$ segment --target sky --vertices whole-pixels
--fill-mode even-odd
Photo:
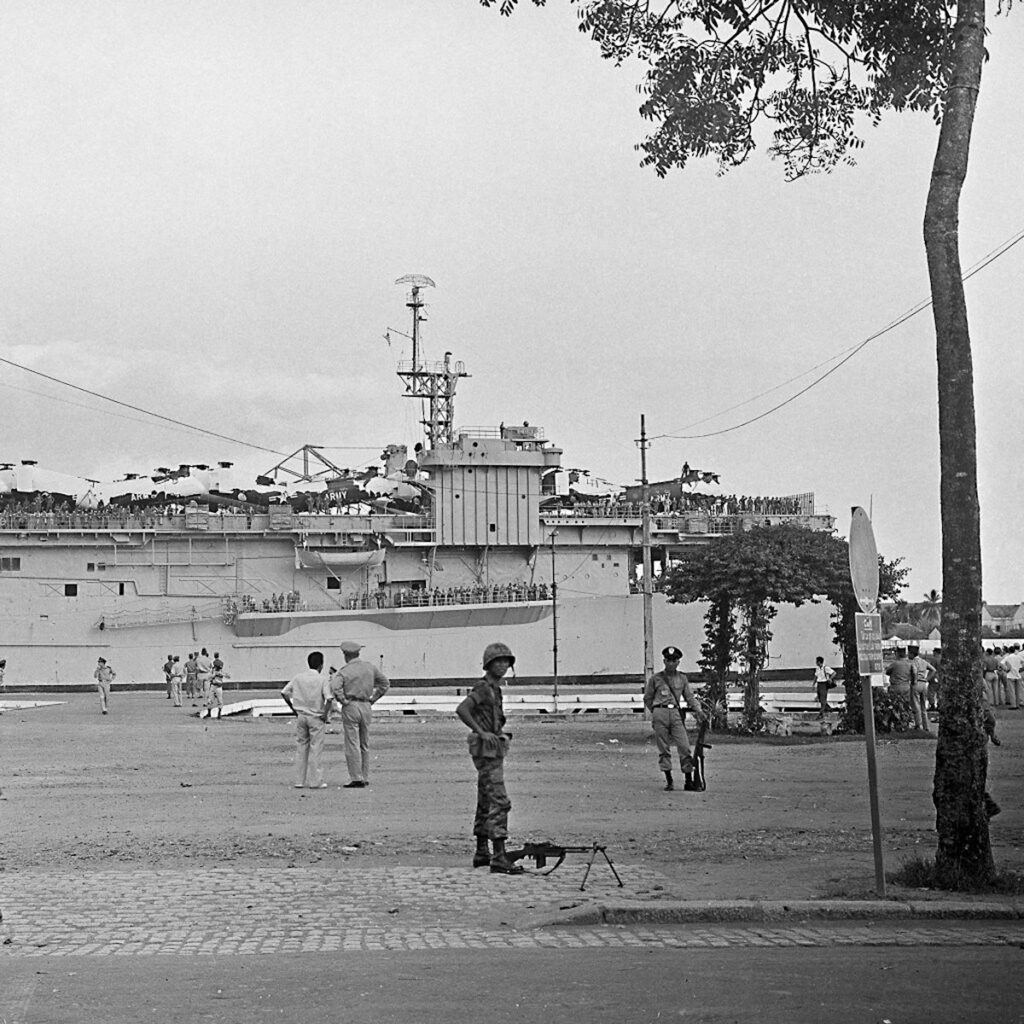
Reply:
[[[423,335],[425,358],[463,360],[471,377],[460,382],[455,419],[460,426],[529,421],[566,452],[562,462],[624,485],[638,479],[640,415],[646,417],[650,479],[677,476],[683,463],[720,473],[723,493],[778,495],[812,491],[845,536],[854,504],[870,509],[879,551],[910,566],[909,601],[941,585],[935,346],[929,308],[874,341],[818,386],[747,427],[720,433],[790,397],[850,349],[929,297],[921,225],[937,131],[927,115],[890,115],[866,135],[855,166],[789,183],[764,151],[722,177],[707,160],[659,179],[634,150],[649,129],[638,113],[640,72],[603,61],[565,0],[503,18],[472,0],[301,0],[231,0],[66,2],[7,0],[0,25],[0,357],[123,402],[247,443],[250,447],[172,426],[0,363],[1,460],[35,459],[50,469],[104,480],[178,464],[230,460],[261,472],[304,444],[318,444],[342,467],[372,465],[384,444],[419,441],[418,404],[402,398],[394,364],[408,357],[406,291],[395,279],[414,272],[433,278]],[[974,351],[985,598],[994,604],[1023,601],[1024,531],[1020,527],[1024,243],[995,261],[966,284]],[[1024,40],[1024,11],[993,17],[960,223],[961,259],[966,270],[1024,229],[1020,185],[1024,148],[1016,75]]]

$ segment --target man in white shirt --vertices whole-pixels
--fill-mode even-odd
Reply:
[[[828,702],[828,690],[834,686],[835,672],[831,667],[825,665],[824,656],[817,656],[814,674],[814,678],[816,690],[816,696],[819,703],[819,717],[823,718],[830,710]]]
[[[197,668],[197,679],[199,687],[201,688],[204,705],[208,704],[209,698],[209,693],[210,681],[212,674],[212,663],[207,650],[204,646],[201,651],[200,655],[196,658]]]
[[[296,715],[297,723],[297,744],[294,788],[324,789],[328,786],[323,780],[320,762],[331,697],[329,681],[322,673],[324,657],[321,651],[313,651],[307,657],[307,670],[301,671],[288,682],[281,692],[281,696]]]
[[[1018,709],[1024,697],[1022,684],[1021,671],[1024,660],[1020,652],[1020,645],[1014,644],[1007,655],[1001,660],[1006,676],[1006,702],[1010,709]]]

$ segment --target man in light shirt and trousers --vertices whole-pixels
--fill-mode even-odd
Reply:
[[[365,788],[369,783],[369,736],[372,717],[371,706],[389,690],[389,679],[376,667],[360,659],[359,655],[363,645],[348,640],[340,645],[346,664],[331,677],[331,692],[341,706],[346,762],[351,781],[342,788]]]
[[[912,713],[916,730],[929,732],[927,712],[927,698],[928,686],[935,672],[933,667],[920,653],[919,646],[910,646],[908,653],[914,672],[914,681],[911,688],[910,699]]]
[[[1005,702],[1009,708],[1015,710],[1019,708],[1024,696],[1022,692],[1022,680],[1021,673],[1024,660],[1021,655],[1019,645],[1013,644],[1010,648],[1008,653],[1003,657],[1002,666],[1005,671]]]
[[[295,714],[297,721],[297,744],[294,788],[327,789],[320,764],[327,719],[332,699],[329,680],[322,673],[324,658],[322,651],[313,651],[307,657],[307,669],[298,673],[287,683],[281,692],[282,697]]]

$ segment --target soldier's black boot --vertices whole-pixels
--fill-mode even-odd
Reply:
[[[666,783],[664,787],[665,791],[670,791],[674,790],[673,776],[671,770],[665,770],[664,772],[666,779]]]
[[[684,778],[684,791],[699,791],[700,788],[694,780],[693,773],[691,772],[686,772]]]
[[[476,850],[472,862],[474,868],[488,866],[491,861],[487,837],[483,836],[476,836]]]
[[[492,840],[493,852],[490,861],[490,872],[514,875],[525,873],[523,867],[516,864],[508,858],[504,838]]]

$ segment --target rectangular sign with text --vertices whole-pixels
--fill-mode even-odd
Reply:
[[[856,613],[855,617],[858,658],[858,670],[861,675],[870,675],[884,673],[882,650],[882,637],[881,616],[877,614]]]

